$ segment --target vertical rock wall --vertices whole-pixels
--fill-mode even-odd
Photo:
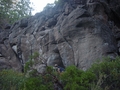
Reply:
[[[120,43],[120,31],[119,27],[120,21],[120,12],[119,14],[120,9],[120,5],[119,0],[113,0],[115,1],[109,0],[69,0],[71,1],[66,1],[63,6],[57,5],[48,9],[47,9],[42,12],[38,13],[34,16],[29,17],[18,21],[14,23],[11,27],[9,31],[4,31],[0,32],[0,62],[1,66],[0,67],[1,69],[6,68],[12,68],[16,70],[20,70],[21,71],[24,66],[24,64],[28,61],[30,56],[35,52],[39,52],[40,56],[40,57],[35,60],[38,63],[34,66],[39,70],[41,68],[41,55],[44,59],[42,61],[42,62],[46,63],[49,65],[53,65],[57,63],[61,66],[65,67],[71,65],[75,65],[79,68],[83,69],[84,70],[88,69],[91,65],[93,63],[98,59],[100,59],[105,56],[109,56],[111,58],[115,58],[118,54],[119,56],[120,49],[119,51]]]

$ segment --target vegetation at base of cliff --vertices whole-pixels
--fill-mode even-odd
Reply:
[[[115,58],[117,59],[112,60],[108,58],[104,58],[104,61],[102,62],[94,63],[90,69],[88,70],[91,72],[95,74],[97,78],[93,85],[92,89],[90,90],[120,90],[120,57]]]
[[[104,58],[102,62],[101,61],[99,62],[94,63],[91,68],[86,71],[80,70],[74,66],[70,66],[66,68],[64,72],[60,73],[54,71],[52,67],[48,66],[47,67],[45,73],[41,74],[39,73],[35,70],[32,71],[32,73],[28,73],[31,75],[26,75],[26,73],[19,73],[12,70],[4,70],[0,72],[0,90],[57,90],[57,88],[61,88],[61,90],[120,90],[120,58],[118,57],[114,60],[112,60],[108,58]]]

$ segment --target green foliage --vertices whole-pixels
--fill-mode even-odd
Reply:
[[[33,65],[35,63],[31,60],[27,61],[24,67],[24,71],[26,74],[28,70],[29,71]]]
[[[30,1],[28,0],[0,0],[0,24],[4,22],[1,21],[6,20],[8,24],[9,23],[13,23],[17,20],[27,16],[30,16],[31,14],[32,8],[30,6]]]
[[[88,90],[90,86],[90,82],[91,82],[95,80],[95,75],[91,72],[85,71],[87,72],[78,69],[74,66],[69,66],[71,67],[67,67],[66,71],[61,75],[62,82],[63,82],[65,86],[64,89],[65,90],[79,90],[77,89],[82,90]]]
[[[35,69],[31,69],[33,70],[29,72],[29,77],[26,77],[26,79],[24,83],[25,83],[24,88],[26,90],[34,90],[32,89],[37,90],[53,90],[53,83],[52,82],[53,76],[50,74],[48,73],[52,70],[51,67],[47,67],[46,72],[45,74],[38,74],[38,73]]]
[[[50,75],[46,74],[47,75],[39,75],[35,76],[31,75],[30,77],[26,77],[24,74],[16,72],[12,70],[4,70],[0,72],[0,90],[53,90],[53,85],[51,81]]]
[[[29,71],[29,77],[33,77],[32,76],[34,77],[38,75],[38,73],[36,69],[31,69],[33,70]]]
[[[50,73],[51,75],[53,71],[53,68],[50,66],[47,66],[46,68],[46,72]]]
[[[39,53],[38,52],[34,52],[33,55],[30,56],[30,60],[27,61],[24,67],[24,72],[27,73],[27,71],[32,70],[30,69],[34,69],[32,68],[35,63],[35,61],[33,61],[39,57]]]
[[[34,52],[33,55],[30,56],[30,59],[37,59],[35,58],[39,57],[39,53],[38,52]]]
[[[95,73],[95,74],[97,78],[97,80],[95,84],[96,84],[96,87],[102,87],[103,90],[120,90],[120,58],[118,57],[114,60],[109,59],[111,58],[103,58],[105,59],[101,62],[96,63],[92,65],[92,67],[90,69],[91,72]]]
[[[24,74],[16,72],[12,70],[4,70],[0,72],[0,90],[20,90],[21,89],[25,79],[24,76]]]
[[[98,62],[92,65],[92,67],[86,71],[80,70],[76,67],[75,66],[71,66],[67,67],[65,71],[61,73],[58,73],[54,71],[52,67],[48,66],[46,66],[46,70],[45,73],[41,74],[37,74],[39,73],[34,69],[33,69],[29,72],[29,76],[26,76],[26,74],[21,73],[13,71],[14,70],[4,70],[0,72],[0,90],[53,90],[55,89],[55,85],[56,83],[57,87],[63,86],[64,90],[120,90],[120,58],[117,57],[115,60],[112,60],[108,58],[103,58],[105,59],[101,62]],[[33,62],[30,62],[26,65],[31,67],[33,64]],[[35,57],[39,55],[35,54]]]
[[[41,77],[30,77],[26,79],[25,84],[25,88],[24,86],[25,90],[48,90],[46,86],[44,85]]]

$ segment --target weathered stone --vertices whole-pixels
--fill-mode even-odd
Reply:
[[[17,57],[16,57],[16,55],[12,49],[8,41],[4,41],[4,44],[0,44],[0,53],[1,53],[2,57],[0,58],[0,61],[3,61],[4,62],[3,67],[5,65],[5,67],[9,67],[15,70],[21,71],[21,64]],[[2,59],[3,58],[3,59]],[[2,65],[2,64],[1,64]],[[1,67],[2,67],[2,66]]]
[[[9,62],[5,62],[5,59],[1,57],[0,58],[0,70],[7,69],[11,69],[12,68]]]
[[[44,64],[42,64],[37,67],[36,68],[39,73],[45,73],[46,67],[46,65]]]
[[[15,44],[12,48],[15,52],[16,54],[17,52],[17,46]]]
[[[120,47],[119,49],[119,54],[120,52]]]
[[[120,41],[118,41],[117,47],[120,47]]]
[[[10,29],[11,27],[11,25],[7,24],[5,27],[5,29]]]
[[[66,0],[63,6],[62,7],[59,5],[43,10],[43,12],[38,13],[34,16],[26,18],[16,22],[16,23],[12,25],[10,32],[6,32],[0,31],[0,62],[4,64],[0,68],[13,68],[16,70],[21,70],[23,65],[28,61],[30,56],[37,52],[41,55],[33,60],[37,63],[34,66],[35,70],[36,68],[41,74],[45,69],[45,65],[41,64],[41,62],[43,62],[48,65],[52,66],[56,63],[61,66],[66,67],[70,65],[74,65],[84,70],[88,69],[91,65],[93,63],[98,59],[100,59],[104,56],[108,56],[113,59],[117,56],[118,52],[120,52],[118,49],[120,42],[119,43],[120,35],[120,24],[119,16],[120,17],[119,7],[120,5],[119,0]]]
[[[53,18],[49,19],[46,23],[46,26],[49,27],[56,26],[54,25],[58,22]]]
[[[0,43],[3,43],[4,41],[4,40],[8,39],[9,34],[9,30],[3,30],[0,34]]]
[[[22,19],[19,23],[19,27],[22,27],[20,28],[24,27],[23,28],[29,26],[28,25],[28,21],[26,19]]]
[[[116,38],[119,39],[120,39],[120,33],[119,31],[116,35]]]

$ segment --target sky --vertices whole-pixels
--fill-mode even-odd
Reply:
[[[36,15],[34,14],[43,10],[43,9],[47,4],[48,3],[54,3],[55,0],[29,0],[33,3],[34,7],[33,5],[34,11],[33,10],[32,15]]]

